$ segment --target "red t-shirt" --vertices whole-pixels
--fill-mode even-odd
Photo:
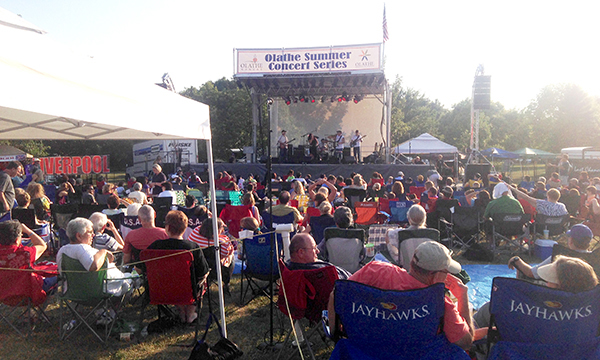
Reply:
[[[378,261],[371,261],[348,279],[355,281],[384,290],[413,290],[428,287],[413,277],[405,270],[397,266],[391,264]],[[461,339],[465,334],[469,333],[469,327],[466,321],[460,315],[456,306],[450,298],[446,295],[445,300],[445,307],[443,331],[449,342],[454,343]]]
[[[157,240],[162,240],[169,239],[169,237],[163,228],[154,227],[156,228],[141,228],[130,231],[127,235],[124,240],[124,244],[123,253],[130,254],[133,247],[139,250],[144,250],[152,243]]]

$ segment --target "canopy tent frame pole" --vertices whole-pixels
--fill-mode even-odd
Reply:
[[[211,140],[209,137],[206,141],[209,178],[210,196],[211,211],[212,213],[213,240],[215,245],[215,265],[217,273],[218,290],[220,310],[220,314],[223,332],[223,336],[227,338],[227,331],[225,317],[225,309],[221,268],[219,235],[218,228],[216,198],[213,157]]]

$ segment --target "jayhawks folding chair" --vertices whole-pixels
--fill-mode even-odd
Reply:
[[[600,286],[585,292],[573,293],[547,287],[518,279],[497,277],[493,279],[490,307],[491,318],[488,333],[488,343],[493,345],[488,359],[498,360],[503,359],[545,359],[600,359],[600,339],[598,335],[600,323]]]
[[[334,300],[336,316],[335,337],[340,337],[330,359],[336,360],[373,359],[469,359],[468,355],[459,347],[450,343],[441,332],[445,305],[444,285],[440,283],[422,289],[406,291],[383,290],[349,280],[338,280],[335,285]],[[343,327],[343,331],[340,335],[340,323]]]

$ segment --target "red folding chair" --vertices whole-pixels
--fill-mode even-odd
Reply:
[[[145,301],[142,306],[140,322],[140,330],[142,327],[145,307],[148,305],[158,305],[158,317],[160,318],[162,314],[170,312],[167,305],[196,305],[196,310],[199,319],[202,306],[202,292],[197,283],[193,266],[193,253],[182,250],[167,250],[147,249],[140,252],[140,260],[146,261],[146,278],[149,297],[149,302]],[[197,340],[200,322],[196,320],[194,344]],[[154,260],[156,257],[161,259]]]
[[[317,217],[321,215],[319,209],[314,207],[308,207],[307,210],[305,218],[304,216],[303,226],[307,226],[309,223],[310,217],[315,216]]]
[[[389,215],[391,214],[390,203],[390,201],[394,201],[394,199],[379,198],[379,210],[388,214]]]
[[[416,198],[420,198],[423,193],[424,191],[425,193],[425,187],[410,186],[409,191],[410,194],[414,194],[418,197]]]
[[[379,209],[377,202],[356,202],[355,205],[355,211],[357,215],[355,221],[356,224],[363,225],[368,225],[381,223],[378,215]]]
[[[227,226],[229,234],[236,238],[239,238],[240,224],[240,220],[245,217],[253,217],[252,211],[250,205],[245,205],[235,206],[227,204],[223,209],[219,215],[219,218],[221,218]]]
[[[34,324],[31,310],[35,311],[43,320],[50,324],[50,321],[40,306],[46,301],[46,292],[42,289],[43,285],[43,278],[35,273],[28,271],[0,270],[0,319],[8,325],[21,336],[25,337],[30,335],[34,328]],[[30,253],[23,250],[18,250],[15,252],[0,252],[0,268],[8,268],[25,270],[30,269]],[[27,326],[26,330],[19,326],[19,319],[26,317],[26,322]]]

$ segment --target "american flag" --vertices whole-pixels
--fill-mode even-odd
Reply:
[[[383,24],[382,22],[383,30],[383,42],[385,42],[389,40],[389,36],[387,27],[386,12],[385,8],[385,4],[384,3],[383,20]]]

